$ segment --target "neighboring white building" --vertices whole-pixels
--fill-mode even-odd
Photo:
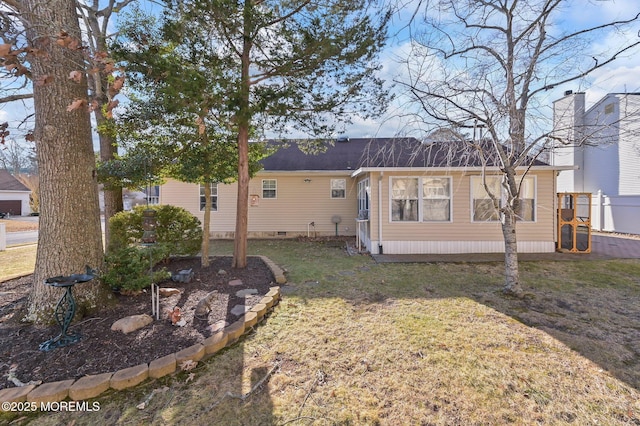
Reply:
[[[640,215],[640,93],[614,93],[608,94],[589,109],[585,109],[585,94],[566,91],[564,97],[554,102],[554,135],[558,140],[551,154],[550,163],[556,166],[577,165],[578,170],[564,171],[558,177],[558,192],[586,192],[593,193],[591,219],[592,229],[616,232],[640,234],[640,223],[637,219]]]
[[[0,213],[8,213],[9,215],[22,216],[28,216],[31,212],[29,203],[31,191],[14,177],[5,169],[0,169]]]

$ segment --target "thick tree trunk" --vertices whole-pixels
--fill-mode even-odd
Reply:
[[[44,280],[50,277],[84,272],[86,265],[96,269],[101,267],[103,257],[95,164],[89,115],[86,105],[69,111],[67,107],[77,100],[87,98],[87,81],[84,77],[79,84],[68,77],[72,71],[83,71],[84,61],[82,50],[69,45],[65,47],[56,42],[60,34],[64,37],[59,40],[80,40],[80,33],[74,0],[24,0],[25,19],[32,24],[27,28],[28,40],[32,46],[47,54],[30,57],[33,80],[44,84],[34,83],[35,128],[34,132],[39,169],[40,207],[40,222],[37,255],[33,286],[29,299],[28,318],[37,321],[50,321],[52,311],[61,296],[61,290],[45,285]],[[75,286],[74,295],[80,308],[92,307],[100,304],[107,289],[95,280]],[[63,31],[70,37],[65,39]]]
[[[211,205],[211,182],[205,182],[203,186],[204,187],[205,203],[205,207],[203,220],[202,233],[201,256],[201,266],[205,268],[209,266],[210,262],[209,263],[210,229]]]
[[[250,55],[252,47],[251,34],[252,28],[251,17],[252,0],[245,0],[243,15],[244,19],[244,30],[243,50],[241,60],[241,76],[239,102],[237,117],[238,121],[238,180],[236,226],[234,240],[234,251],[232,263],[232,267],[239,268],[245,268],[247,264],[248,205],[250,172],[249,167],[249,130],[251,117],[249,68],[251,64]]]
[[[517,250],[516,225],[515,214],[512,212],[506,212],[502,224],[502,229],[505,245],[505,285],[502,291],[506,294],[514,295],[518,296],[522,294],[522,289],[519,280],[518,255]]]
[[[243,126],[239,128],[238,145],[239,156],[238,167],[238,180],[237,203],[237,210],[234,247],[233,262],[232,266],[235,268],[243,268],[247,266],[247,244],[248,222],[248,208],[249,182],[250,178],[248,160],[248,126]]]

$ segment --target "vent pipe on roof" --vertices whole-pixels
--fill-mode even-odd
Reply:
[[[336,140],[337,142],[342,143],[348,143],[350,140],[348,136],[339,136]]]
[[[564,93],[565,97],[566,96],[573,94],[573,91],[571,90],[566,90]]]

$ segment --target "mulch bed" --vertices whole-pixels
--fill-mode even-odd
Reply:
[[[82,334],[79,343],[45,352],[39,350],[39,345],[60,333],[59,326],[38,326],[21,322],[31,282],[31,276],[0,283],[0,389],[16,386],[14,378],[23,383],[34,382],[49,382],[79,378],[85,375],[112,372],[151,361],[203,341],[227,325],[236,321],[242,314],[235,314],[230,311],[238,305],[253,306],[275,285],[273,274],[260,258],[249,256],[247,269],[232,269],[230,257],[211,258],[211,265],[206,269],[201,268],[199,258],[173,260],[165,266],[171,273],[192,268],[195,275],[191,283],[161,282],[159,286],[180,289],[180,294],[160,299],[160,319],[141,329],[127,334],[110,330],[112,325],[117,320],[130,315],[151,314],[151,297],[149,291],[133,296],[116,294],[117,302],[114,306],[100,311],[81,319],[76,318],[68,331]],[[217,296],[210,298],[209,315],[194,316],[196,305],[209,294],[215,291]],[[175,306],[179,307],[186,326],[173,326],[167,315]],[[256,290],[255,294],[242,295],[242,290]]]

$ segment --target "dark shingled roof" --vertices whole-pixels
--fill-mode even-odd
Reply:
[[[0,190],[21,191],[31,191],[13,176],[5,169],[0,169]]]
[[[428,167],[477,167],[482,165],[478,151],[470,147],[470,144],[461,141],[447,142],[435,142],[423,143],[414,138],[354,138],[322,143],[326,150],[316,154],[308,154],[302,151],[296,142],[289,142],[272,155],[262,160],[264,170],[269,171],[345,171],[368,167],[374,168],[403,167],[423,168]],[[487,166],[495,166],[497,163],[489,159]],[[534,165],[547,165],[535,160]]]

